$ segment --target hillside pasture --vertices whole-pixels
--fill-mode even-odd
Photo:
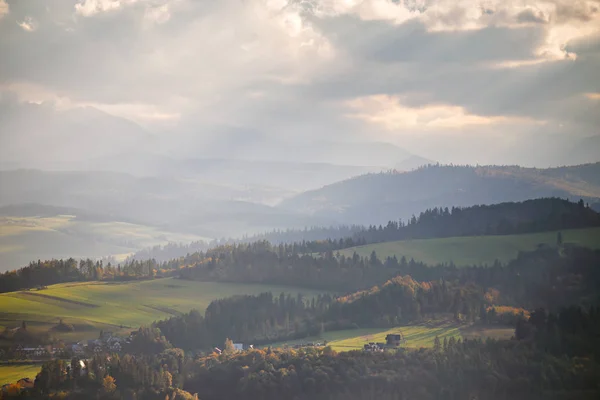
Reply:
[[[507,262],[516,257],[520,251],[531,251],[541,245],[552,246],[556,245],[557,231],[540,233],[496,236],[482,236],[408,240],[372,244],[340,250],[340,254],[351,257],[355,251],[359,256],[368,257],[374,250],[380,259],[395,256],[399,259],[403,256],[408,260],[412,259],[423,262],[429,265],[452,262],[457,266],[480,265],[490,265],[496,260]],[[600,228],[588,228],[561,231],[564,243],[578,245],[595,249],[600,249]]]
[[[203,312],[212,300],[238,295],[271,292],[277,295],[283,292],[294,296],[301,291],[306,297],[316,296],[320,292],[312,290],[271,285],[201,282],[182,280],[171,278],[119,283],[107,282],[82,282],[53,285],[46,289],[6,293],[0,294],[0,329],[17,327],[25,320],[29,330],[40,332],[47,332],[55,326],[61,318],[75,327],[75,331],[64,333],[53,333],[53,335],[68,340],[78,340],[97,337],[100,330],[125,331],[195,309]]]
[[[0,386],[10,383],[16,383],[19,379],[24,378],[31,378],[33,381],[41,369],[41,364],[20,363],[18,364],[4,364],[0,365]]]
[[[484,340],[489,337],[499,339],[510,339],[514,333],[514,327],[491,327],[475,325],[460,324],[449,321],[428,321],[419,324],[390,328],[364,328],[325,332],[319,336],[312,337],[299,340],[271,344],[270,347],[280,347],[312,342],[320,342],[327,341],[327,345],[336,351],[343,351],[362,350],[364,345],[373,342],[386,342],[385,337],[389,334],[403,334],[406,341],[400,347],[412,349],[427,348],[433,347],[436,335],[442,343],[444,338],[449,339],[453,336],[456,340],[465,338],[472,339],[480,339]]]

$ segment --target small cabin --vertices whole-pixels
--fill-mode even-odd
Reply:
[[[386,339],[386,344],[389,346],[393,346],[395,347],[400,346],[401,342],[405,341],[402,334],[388,334],[385,339]]]

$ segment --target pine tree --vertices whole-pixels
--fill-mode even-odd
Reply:
[[[557,235],[556,240],[556,244],[558,247],[562,246],[563,242],[562,232],[558,232]]]
[[[434,351],[439,352],[441,349],[441,345],[439,337],[438,338],[437,334],[434,340]]]

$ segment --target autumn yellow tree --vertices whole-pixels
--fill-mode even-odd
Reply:
[[[111,393],[115,391],[116,389],[116,385],[115,380],[112,376],[108,375],[103,379],[103,389],[105,393]]]
[[[224,346],[224,350],[225,352],[230,354],[236,351],[232,340],[228,338],[225,341]]]

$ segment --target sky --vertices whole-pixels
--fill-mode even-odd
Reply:
[[[233,141],[334,142],[388,142],[440,162],[549,164],[548,157],[536,158],[542,148],[559,152],[566,145],[600,133],[600,0],[293,0],[0,0],[0,118],[0,136],[6,156],[34,159],[42,153],[87,151],[91,143],[107,149],[144,142],[146,133],[161,145],[152,150],[156,152],[168,144],[171,150],[185,152],[225,136]],[[76,140],[65,134],[59,120],[97,120],[103,113],[132,122],[107,124],[109,128],[78,131]]]

